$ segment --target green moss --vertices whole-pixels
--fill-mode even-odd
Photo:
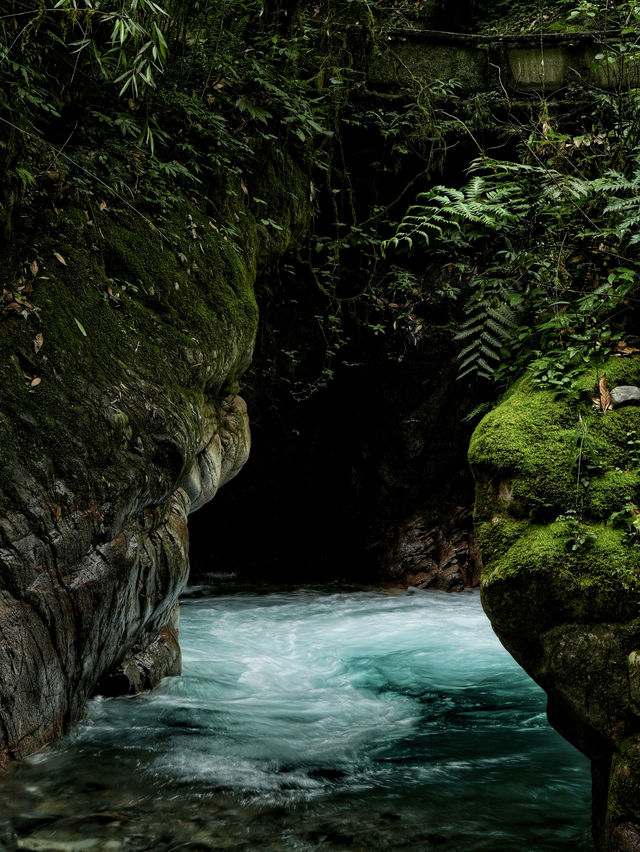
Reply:
[[[604,475],[591,479],[585,492],[583,510],[585,515],[593,519],[607,519],[612,513],[622,508],[628,500],[635,501],[640,499],[640,482],[637,471],[616,469],[605,471]]]
[[[555,398],[553,392],[536,389],[526,378],[516,383],[497,408],[485,417],[472,436],[469,455],[476,480],[476,515],[479,541],[483,559],[483,582],[486,596],[491,588],[506,583],[524,590],[545,587],[544,608],[565,612],[564,596],[576,597],[572,617],[595,617],[594,613],[613,613],[616,619],[640,598],[640,550],[624,539],[624,531],[607,523],[611,513],[622,508],[627,500],[640,498],[640,471],[629,445],[629,433],[640,427],[640,408],[629,407],[603,413],[586,404],[577,407]],[[610,385],[636,383],[640,362],[630,359],[611,359],[611,369],[607,368]],[[584,388],[593,389],[593,375],[583,377]],[[578,456],[581,476],[578,481]]]
[[[640,801],[638,797],[638,779],[640,775],[640,737],[633,736],[626,739],[618,745],[618,751],[614,757],[611,774],[611,782],[609,788],[607,814],[611,825],[620,819],[629,820],[630,816],[640,820]]]
[[[520,534],[517,539],[500,543],[497,547],[491,542],[483,541],[483,552],[490,558],[485,572],[486,580],[494,581],[516,575],[522,572],[531,573],[558,572],[567,572],[569,564],[569,557],[567,551],[568,530],[562,522],[548,525],[529,524],[520,527]]]
[[[517,521],[511,518],[503,516],[494,516],[491,520],[478,525],[476,532],[479,545],[483,553],[492,554],[500,554],[504,553],[519,540],[530,524],[526,521]]]
[[[283,252],[295,229],[304,227],[308,206],[308,188],[296,208],[288,194],[290,185],[299,191],[305,176],[289,161],[264,174],[276,188],[269,215],[286,223],[282,231],[267,232],[246,209],[244,196],[226,201],[225,212],[229,227],[218,227],[197,205],[184,202],[158,230],[134,211],[95,211],[95,223],[76,208],[44,215],[36,237],[23,234],[28,264],[36,256],[40,270],[28,299],[38,308],[24,317],[13,315],[0,322],[0,378],[3,388],[3,410],[10,424],[0,450],[0,473],[8,483],[16,482],[16,460],[39,479],[50,495],[64,481],[63,493],[74,493],[81,502],[92,501],[110,487],[139,492],[142,481],[152,502],[175,487],[187,458],[196,453],[201,436],[203,403],[218,406],[220,396],[237,390],[240,377],[249,364],[258,319],[253,284],[259,254]],[[30,271],[4,256],[4,268],[16,271],[11,283]],[[35,353],[35,334],[43,334],[43,347]],[[30,387],[33,377],[41,381]]]
[[[478,515],[480,520],[505,511],[508,505],[510,513],[518,517],[534,516],[542,506],[554,507],[560,510],[567,506],[567,497],[574,487],[574,476],[572,472],[572,452],[576,419],[568,403],[555,402],[553,392],[535,390],[527,380],[521,380],[504,399],[502,403],[482,420],[472,436],[469,451],[469,458],[482,489],[477,502]]]

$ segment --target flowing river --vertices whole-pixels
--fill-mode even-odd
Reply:
[[[456,595],[378,591],[333,591],[325,589],[187,598],[182,606],[183,677],[166,679],[153,694],[91,702],[86,719],[63,741],[16,767],[0,790],[0,849],[76,852],[83,850],[302,850],[419,850],[532,852],[592,849],[589,826],[590,786],[588,762],[547,725],[544,694],[523,672],[495,639],[476,593]]]

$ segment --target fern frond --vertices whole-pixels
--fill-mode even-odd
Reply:
[[[502,362],[505,345],[512,339],[514,330],[518,327],[516,316],[512,309],[506,304],[492,303],[487,300],[473,301],[468,307],[469,314],[453,339],[464,344],[458,355],[459,368],[458,379],[470,376],[487,379],[493,378],[497,368]]]

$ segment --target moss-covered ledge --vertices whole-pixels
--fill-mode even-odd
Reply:
[[[638,458],[630,442],[640,430],[640,407],[628,406],[602,414],[587,399],[599,375],[595,370],[583,376],[584,402],[577,403],[556,398],[554,391],[535,388],[526,377],[515,384],[496,409],[484,418],[473,434],[468,454],[476,482],[476,523],[483,564],[481,586],[483,605],[501,642],[549,695],[549,721],[592,760],[594,837],[598,850],[637,850],[640,846],[640,666],[640,547],[624,527],[615,525],[609,518],[629,505],[640,501],[640,474]],[[640,384],[640,360],[609,358],[604,366],[609,385]]]

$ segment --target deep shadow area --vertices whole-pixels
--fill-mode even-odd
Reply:
[[[466,463],[466,446],[472,425],[462,420],[469,407],[469,395],[464,385],[454,382],[456,366],[447,331],[422,344],[421,340],[400,364],[384,358],[384,352],[360,365],[340,370],[333,383],[304,402],[272,405],[266,397],[249,396],[252,437],[251,458],[236,479],[221,490],[212,502],[190,517],[192,576],[195,580],[204,572],[232,573],[250,580],[319,582],[337,579],[360,582],[403,581],[412,557],[402,551],[408,527],[418,518],[424,529],[446,525],[447,519],[471,504],[473,494],[471,478]]]

